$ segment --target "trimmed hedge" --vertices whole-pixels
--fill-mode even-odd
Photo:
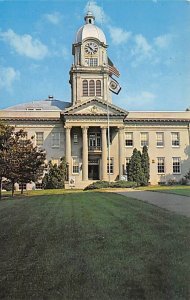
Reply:
[[[132,188],[137,187],[137,183],[136,182],[132,182],[121,180],[120,181],[112,182],[108,183],[110,182],[104,181],[98,181],[91,184],[84,189],[85,190],[89,190],[105,188]]]

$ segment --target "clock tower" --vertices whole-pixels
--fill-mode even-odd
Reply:
[[[74,59],[70,72],[70,77],[72,105],[78,104],[86,101],[92,99],[99,99],[105,101],[111,102],[111,94],[109,90],[109,73],[107,51],[107,45],[105,36],[102,30],[94,24],[95,22],[95,17],[91,12],[87,12],[87,13],[84,19],[86,23],[77,31],[75,41],[72,48],[72,52]]]

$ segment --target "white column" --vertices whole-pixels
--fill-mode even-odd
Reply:
[[[72,163],[71,158],[71,127],[65,127],[66,133],[66,153],[65,158],[66,156],[66,162],[68,166],[68,178],[71,174]]]
[[[119,179],[121,179],[121,177],[123,174],[124,157],[124,129],[125,128],[121,127],[120,126],[118,134],[119,142],[118,140],[119,149],[118,153],[119,155]]]
[[[106,132],[107,128],[106,127],[102,127],[101,129],[102,145],[102,180],[107,180],[107,141]]]
[[[84,181],[88,180],[88,139],[87,135],[88,127],[82,127],[83,143],[82,160],[82,180]]]

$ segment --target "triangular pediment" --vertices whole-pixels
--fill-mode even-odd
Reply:
[[[95,116],[103,116],[105,115],[106,117],[109,109],[109,115],[112,116],[125,116],[129,113],[127,111],[120,108],[110,103],[97,99],[92,99],[85,102],[78,104],[75,105],[68,108],[61,113],[64,115],[73,115],[90,116],[88,115]]]

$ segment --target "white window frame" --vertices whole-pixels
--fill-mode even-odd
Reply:
[[[27,183],[19,183],[19,190],[22,190],[22,186],[23,186],[23,190],[27,190]]]
[[[125,132],[125,147],[131,147],[129,148],[133,147],[133,132]],[[132,141],[132,145],[126,145],[127,140],[128,141]],[[131,135],[131,139],[127,139],[127,135]]]
[[[181,174],[181,157],[172,157],[172,166],[173,174]],[[177,171],[174,171],[174,168],[178,168],[179,166],[179,171],[175,172]],[[176,159],[176,163],[175,161]]]
[[[115,174],[114,173],[114,158],[112,157],[110,157],[110,173],[109,172],[109,158],[107,158],[107,174]]]
[[[42,190],[43,188],[43,184],[41,183],[37,183],[39,182],[35,183],[35,189],[38,190]],[[39,188],[39,186],[40,186],[40,187]]]
[[[157,157],[157,174],[165,174],[165,157]],[[161,168],[163,168],[163,172],[161,169]],[[160,168],[160,171],[159,169]]]
[[[149,133],[147,132],[141,132],[140,135],[140,146],[142,147],[147,146],[148,148],[149,144]],[[144,140],[142,138],[143,133],[145,135],[146,133],[147,138],[148,139]]]
[[[44,132],[36,132],[35,134],[35,138],[36,146],[40,147],[43,146],[44,142]],[[39,143],[39,139],[36,137],[40,134],[42,134],[42,139],[40,141],[42,142]]]
[[[172,147],[176,148],[174,147],[180,147],[180,132],[171,132],[171,139]],[[174,135],[177,135],[177,139],[174,138]]]
[[[72,174],[79,174],[79,170],[80,172],[79,168],[79,157],[77,156],[73,156],[72,159]],[[77,161],[78,159],[78,162],[76,163],[74,163],[76,159]],[[76,171],[75,169],[76,167]]]
[[[156,146],[159,148],[163,148],[164,146],[164,132],[156,132]],[[161,140],[158,138],[160,134],[160,136],[162,136]],[[161,143],[159,146],[159,141]]]
[[[59,148],[60,146],[60,132],[52,132],[51,135],[51,142],[52,148]],[[59,137],[55,139],[53,136],[56,135]],[[58,143],[56,144],[55,142],[57,139]]]

